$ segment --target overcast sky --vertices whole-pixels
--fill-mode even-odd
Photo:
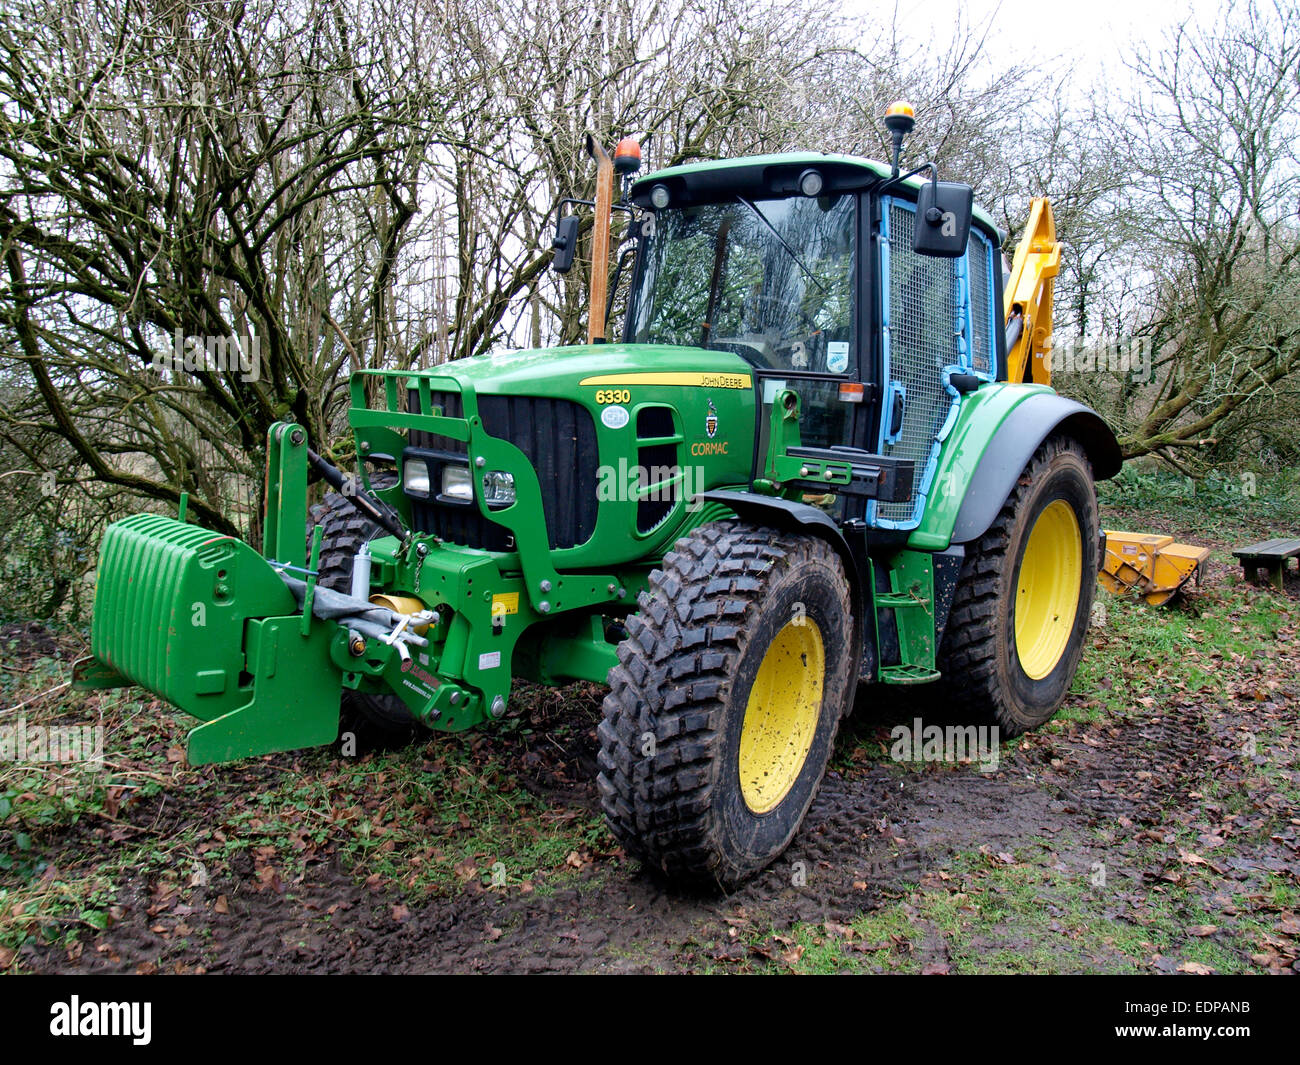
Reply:
[[[955,15],[963,6],[972,24],[982,27],[994,18],[989,50],[994,56],[1008,54],[1019,60],[1055,61],[1067,65],[1082,83],[1092,82],[1106,74],[1113,78],[1127,79],[1120,57],[1129,41],[1136,39],[1158,44],[1166,28],[1198,14],[1211,19],[1223,5],[1215,0],[1005,0],[964,0],[895,0],[901,34],[919,41],[934,35],[940,42],[947,41]],[[839,0],[844,11],[850,15],[870,12],[876,19],[888,20],[889,0]]]

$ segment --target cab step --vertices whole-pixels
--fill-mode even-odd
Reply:
[[[882,667],[879,672],[880,683],[899,685],[911,685],[929,683],[940,678],[941,672],[918,665],[905,664]]]

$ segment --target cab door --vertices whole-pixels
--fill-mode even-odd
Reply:
[[[916,204],[889,195],[880,201],[878,235],[880,350],[879,354],[881,397],[875,450],[884,455],[911,460],[915,465],[913,498],[895,503],[871,502],[868,507],[868,523],[879,528],[904,529],[916,528],[930,494],[938,488],[933,482],[940,445],[955,421],[962,395],[950,380],[953,374],[970,374],[989,381],[995,378],[992,306],[992,245],[985,235],[972,229],[967,254],[954,259],[920,255],[912,251]]]

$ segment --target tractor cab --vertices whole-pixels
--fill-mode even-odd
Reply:
[[[798,446],[872,456],[911,467],[911,492],[900,501],[842,492],[825,498],[840,520],[857,519],[880,528],[909,529],[919,523],[934,476],[938,434],[963,394],[997,378],[1005,359],[995,311],[1002,299],[997,230],[986,213],[973,211],[969,186],[922,179],[870,160],[817,153],[796,153],[687,165],[655,172],[631,184],[627,202],[638,211],[635,266],[623,332],[626,343],[686,346],[734,353],[751,366],[757,384],[755,481],[775,481],[771,407],[787,389],[799,396]]]

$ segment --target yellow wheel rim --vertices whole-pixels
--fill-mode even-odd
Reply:
[[[790,791],[804,764],[816,730],[822,702],[825,667],[825,651],[819,627],[807,616],[793,619],[775,637],[761,662],[746,706],[739,747],[739,770],[742,795],[751,812],[761,815],[775,808]]]
[[[1078,521],[1072,508],[1062,499],[1048,505],[1039,515],[1027,541],[1019,568],[1014,629],[1016,648],[1022,668],[1031,679],[1043,679],[1055,669],[1065,651],[1074,628],[1079,601],[1082,569],[1082,540]]]

